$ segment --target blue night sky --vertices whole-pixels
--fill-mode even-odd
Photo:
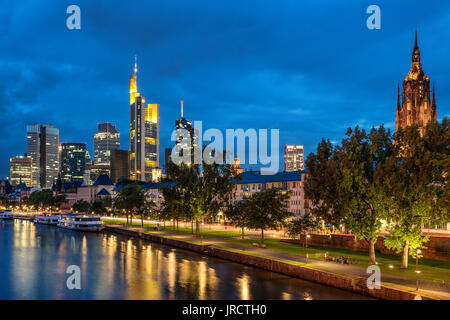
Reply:
[[[343,137],[347,127],[358,124],[364,127],[383,124],[390,128],[394,128],[397,87],[409,70],[415,29],[419,29],[419,43],[424,71],[436,82],[438,119],[450,115],[450,40],[450,2],[438,0],[378,1],[330,0],[252,1],[244,0],[138,1],[88,0],[84,1],[2,0],[0,11],[0,178],[9,176],[9,157],[26,153],[26,124],[52,124],[60,129],[60,142],[86,142],[92,156],[94,134],[98,123],[109,121],[116,125],[121,134],[121,147],[127,150],[129,143],[129,76],[133,71],[134,55],[138,56],[138,88],[148,101],[161,104],[161,163],[164,159],[164,148],[171,146],[170,134],[180,113],[179,100],[185,100],[185,116],[190,120],[203,120],[203,128],[280,129],[280,154],[285,143],[304,144],[307,154],[313,151],[323,136],[337,142]],[[367,30],[366,25],[366,9],[371,3],[381,6],[382,30]],[[81,7],[81,30],[67,30],[66,25],[66,7],[75,3]]]

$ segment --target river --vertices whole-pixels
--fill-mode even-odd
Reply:
[[[299,300],[326,299],[366,299],[366,297],[349,292],[238,264],[175,248],[106,233],[85,233],[60,229],[53,226],[37,225],[28,221],[14,220],[16,221],[0,221],[0,299],[168,299],[295,299]],[[68,290],[67,279],[72,275],[65,272],[70,265],[78,266],[81,274],[81,289]]]

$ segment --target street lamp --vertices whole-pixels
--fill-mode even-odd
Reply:
[[[417,273],[416,286],[416,291],[420,290],[419,289],[419,275],[421,272],[422,271],[418,270],[418,255],[421,254],[421,250],[419,249],[417,249],[416,254],[416,268],[415,272]]]
[[[305,241],[306,257],[306,263],[308,263],[308,238],[310,238],[310,236],[308,233],[305,237]]]

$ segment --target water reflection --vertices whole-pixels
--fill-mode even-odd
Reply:
[[[347,292],[269,272],[199,255],[191,252],[103,233],[80,233],[49,226],[35,225],[29,221],[0,222],[0,299],[244,299],[360,299],[364,297]],[[81,290],[68,290],[66,286],[67,277],[66,270],[69,265],[78,265],[81,269]]]

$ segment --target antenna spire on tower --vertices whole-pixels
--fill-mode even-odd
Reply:
[[[137,57],[135,54],[135,61],[134,72],[136,76],[137,73]]]
[[[183,100],[181,100],[181,118],[183,118],[183,104],[184,104]]]

